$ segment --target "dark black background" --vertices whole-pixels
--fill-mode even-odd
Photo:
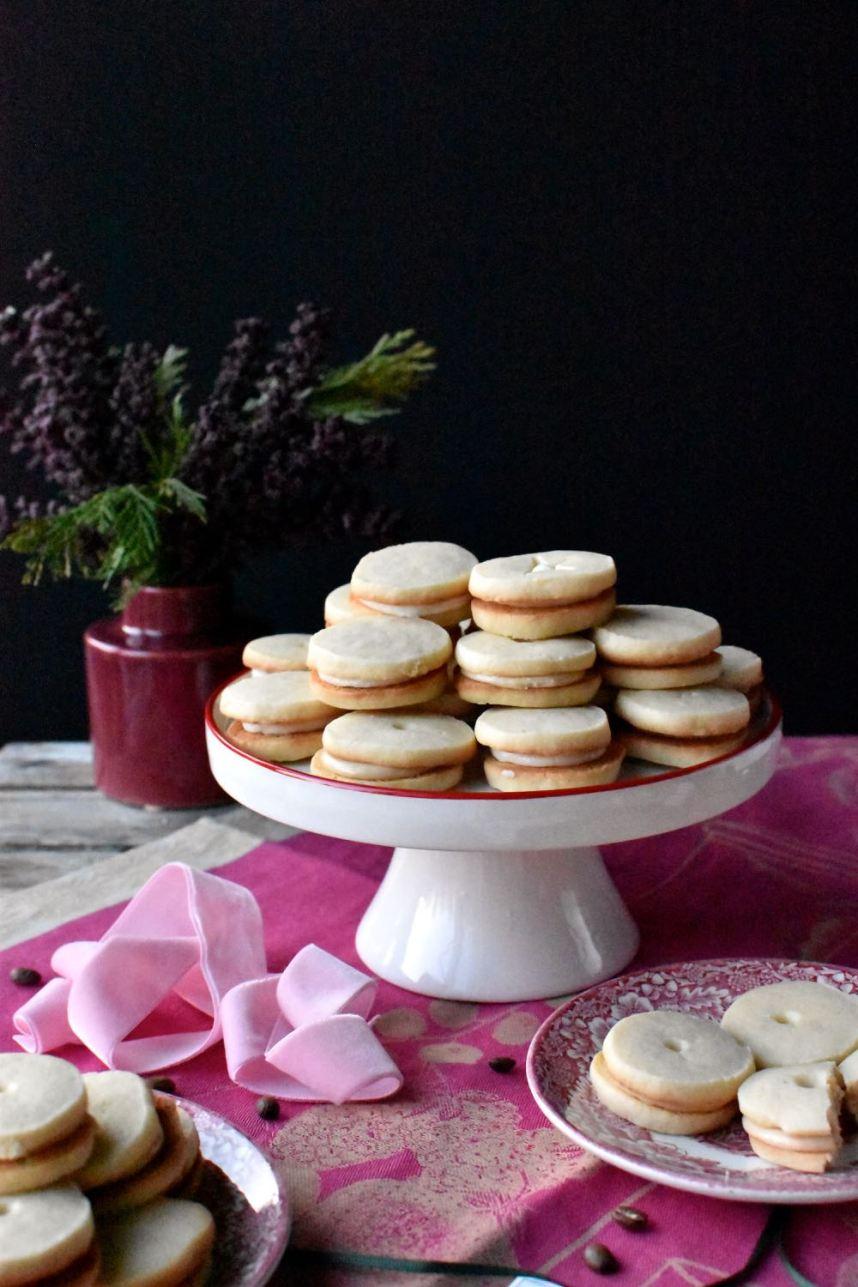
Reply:
[[[339,310],[338,357],[357,355],[384,329],[411,324],[440,347],[437,379],[396,424],[402,452],[393,491],[407,512],[410,536],[459,540],[481,556],[561,546],[606,550],[618,560],[621,599],[694,605],[721,618],[727,640],[759,649],[785,701],[791,731],[846,731],[852,722],[842,683],[855,672],[854,549],[848,533],[855,498],[855,69],[858,4],[511,0],[115,0],[111,3],[0,0],[0,303],[21,299],[24,264],[51,245],[106,311],[114,336],[190,345],[198,385],[210,378],[234,317],[257,313],[284,325],[296,300],[311,295]],[[79,632],[105,605],[99,590],[78,584],[21,590],[17,560],[0,555],[0,739],[82,736],[86,728]],[[240,602],[282,628],[316,627],[324,591],[347,578],[357,552],[345,544],[263,558],[238,579]],[[20,491],[23,475],[3,453],[1,490]]]

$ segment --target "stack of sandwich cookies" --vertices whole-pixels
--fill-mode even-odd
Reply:
[[[468,725],[453,717],[402,710],[386,713],[350,713],[331,722],[324,732],[322,749],[312,758],[311,769],[317,776],[369,786],[414,790],[441,791],[451,789],[461,780],[464,766],[476,753],[475,735]]]
[[[103,1282],[100,1272],[100,1260],[91,1205],[78,1187],[70,1183],[60,1183],[44,1189],[3,1198],[0,1208],[0,1284],[4,1287],[92,1287]]]
[[[302,671],[307,669],[307,651],[310,635],[299,633],[288,633],[262,637],[249,641],[243,652],[243,663],[251,672],[254,677],[261,677],[271,673],[287,671]]]
[[[746,696],[752,715],[759,707],[762,700],[763,668],[761,658],[751,650],[732,645],[720,645],[715,651],[721,659],[721,671],[715,682],[720,686],[741,692]]]
[[[564,637],[533,641],[521,641],[481,631],[476,631],[461,637],[456,646],[455,656],[458,668],[455,682],[458,694],[473,704],[538,708],[563,707],[585,705],[593,699],[600,686],[600,677],[594,666],[596,653],[592,641],[575,637]]]
[[[199,1141],[196,1129],[189,1115],[168,1095],[154,1095],[144,1081],[134,1074],[119,1070],[85,1075],[90,1111],[97,1125],[96,1145],[89,1163],[75,1179],[86,1192],[97,1214],[117,1212],[139,1206],[184,1187],[199,1161]]]
[[[617,735],[628,756],[672,767],[688,767],[710,761],[728,753],[742,744],[750,718],[749,704],[743,694],[712,685],[661,690],[620,690],[616,693],[613,709],[628,724]]]
[[[611,557],[591,552],[554,550],[540,553],[497,558],[476,565],[470,576],[471,612],[474,623],[482,630],[520,640],[548,639],[589,629],[608,619],[615,606],[616,567]]]
[[[668,1134],[691,1135],[706,1133],[726,1125],[736,1115],[738,1091],[755,1070],[752,1053],[712,1021],[687,1014],[670,1011],[650,1011],[631,1015],[619,1021],[607,1034],[602,1051],[591,1061],[590,1078],[597,1097],[611,1112],[643,1128]]]
[[[322,728],[337,713],[312,691],[309,672],[295,670],[256,676],[245,676],[228,686],[220,695],[219,703],[221,712],[232,720],[226,731],[226,737],[234,745],[260,758],[275,762],[294,762],[311,756],[321,745]]]
[[[384,710],[418,704],[440,696],[447,686],[447,664],[452,654],[452,644],[448,632],[437,624],[420,619],[396,620],[375,617],[344,622],[320,631],[311,638],[308,653],[311,690],[320,701],[343,710]]]
[[[512,792],[573,789],[609,783],[617,779],[623,758],[622,749],[611,741],[610,725],[603,709],[595,707],[545,709],[491,708],[478,717],[474,729],[477,740],[489,749],[482,766],[489,785],[501,791]]]
[[[91,1157],[96,1137],[95,1126],[88,1113],[86,1090],[80,1073],[66,1061],[48,1055],[0,1054],[0,1196],[29,1192],[49,1186],[78,1172]]]
[[[350,587],[350,599],[359,609],[374,614],[402,619],[421,618],[452,629],[470,616],[469,576],[477,561],[475,556],[460,546],[451,543],[423,541],[385,547],[364,556],[353,571]]]
[[[200,1204],[180,1199],[164,1198],[98,1222],[103,1266],[101,1282],[107,1287],[194,1287],[205,1282],[208,1276],[215,1237],[215,1227],[210,1212]]]
[[[739,1104],[743,1124],[754,1152],[766,1160],[790,1169],[821,1174],[832,1166],[841,1148],[840,1111],[843,1095],[843,1085],[835,1063],[829,1061],[766,1068],[751,1076],[739,1089]]]

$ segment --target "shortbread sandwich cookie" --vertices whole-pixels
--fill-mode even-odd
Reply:
[[[322,749],[313,759],[311,767],[315,775],[366,785],[418,790],[448,790],[461,780],[464,765],[476,752],[475,734],[467,724],[449,716],[397,711],[374,713],[349,713],[332,722],[325,730]]]
[[[398,618],[421,618],[451,628],[470,616],[469,576],[477,561],[476,557],[462,547],[447,542],[422,541],[385,547],[366,555],[358,563],[353,573],[350,586],[350,599],[360,607],[376,614]]]
[[[122,1214],[98,1220],[98,1233],[102,1257],[102,1282],[105,1287],[182,1287],[205,1267],[214,1245],[215,1229],[211,1213],[200,1204],[182,1199],[162,1198]]]
[[[718,681],[722,668],[722,661],[716,650],[695,661],[663,666],[641,666],[619,665],[602,662],[601,671],[604,681],[612,687],[648,690],[661,690],[693,687]]]
[[[735,1102],[710,1112],[679,1112],[665,1109],[639,1099],[624,1088],[610,1076],[602,1052],[595,1054],[589,1069],[590,1080],[597,1098],[610,1112],[644,1129],[665,1134],[678,1135],[697,1135],[712,1132],[728,1124],[735,1115]]]
[[[721,642],[721,628],[714,618],[690,609],[656,605],[619,605],[611,617],[595,629],[593,636],[600,658],[613,665],[655,667],[683,665],[707,658]]]
[[[621,749],[613,743],[607,717],[603,709],[590,706],[569,708],[537,709],[491,708],[479,715],[474,728],[477,741],[488,749],[483,765],[485,775],[492,788],[508,792],[574,789],[608,783],[617,779],[623,756]]]
[[[163,1144],[154,1157],[139,1170],[124,1179],[89,1190],[88,1195],[97,1215],[116,1212],[139,1206],[179,1189],[191,1174],[200,1157],[198,1132],[190,1116],[168,1096],[155,1094],[158,1117],[163,1133]]]
[[[243,652],[243,663],[256,678],[267,674],[287,671],[302,671],[307,669],[307,651],[310,635],[302,633],[287,633],[261,637],[247,642]]]
[[[616,571],[613,559],[606,555],[584,551],[551,550],[540,553],[495,558],[479,564],[473,570],[470,577],[471,615],[476,626],[491,633],[521,640],[549,639],[588,629],[607,620],[614,612]]]
[[[614,712],[631,726],[618,730],[618,740],[630,756],[669,766],[684,767],[709,761],[736,749],[743,742],[750,717],[750,708],[744,694],[710,685],[664,690],[618,690],[614,702]]]
[[[24,1157],[9,1161],[0,1161],[0,1198],[4,1195],[34,1191],[77,1175],[92,1154],[96,1135],[94,1123],[87,1117],[67,1138],[46,1146]]]
[[[437,624],[419,619],[397,620],[376,617],[344,622],[321,631],[311,638],[308,653],[311,690],[320,701],[342,710],[384,710],[421,703],[439,696],[447,686],[447,664],[452,654],[452,644],[448,632]]]
[[[844,1084],[846,1107],[853,1118],[858,1122],[858,1049],[839,1064],[838,1071]]]
[[[762,700],[763,686],[763,667],[761,658],[750,650],[732,645],[721,645],[715,651],[722,659],[722,671],[715,682],[721,687],[734,689],[744,693],[749,703],[752,714],[756,712]]]
[[[574,637],[566,637],[535,641],[521,641],[476,630],[462,637],[456,645],[455,656],[458,667],[456,686],[460,696],[478,705],[536,708],[566,707],[588,704],[598,691],[601,681],[595,667],[595,648],[591,641]]]
[[[337,587],[326,596],[324,603],[324,620],[326,627],[354,619],[373,615],[370,609],[363,607],[351,599],[351,588],[348,583]]]
[[[232,719],[225,735],[232,744],[260,758],[279,763],[293,762],[309,757],[320,747],[322,730],[327,722],[336,715],[336,711],[321,701],[312,690],[308,671],[290,671],[265,675],[260,677],[244,676],[222,691],[219,701],[221,712]]]
[[[18,1160],[67,1139],[85,1123],[87,1116],[87,1100],[84,1082],[78,1070],[65,1060],[50,1055],[17,1053],[0,1053],[0,1162]]]
[[[90,1114],[96,1125],[95,1147],[89,1160],[76,1176],[76,1180],[85,1191],[121,1180],[137,1172],[149,1162],[163,1146],[164,1135],[152,1092],[143,1079],[132,1072],[112,1070],[86,1074],[84,1078]]]
[[[75,1184],[63,1183],[39,1191],[3,1198],[0,1214],[0,1287],[27,1287],[45,1284],[61,1284],[65,1287],[89,1287],[97,1281],[98,1261],[94,1246],[95,1227],[90,1203]]]
[[[667,1010],[653,1010],[630,1015],[617,1022],[606,1035],[602,1050],[608,1074],[630,1094],[655,1106],[675,1112],[711,1113],[734,1103],[738,1089],[755,1070],[752,1053],[712,1020],[682,1012]]]
[[[807,980],[781,982],[752,989],[736,998],[722,1017],[721,1025],[738,1040],[749,1046],[760,1068],[826,1061],[839,1062],[858,1048],[858,997],[833,987]]]
[[[826,1061],[767,1068],[754,1074],[739,1089],[739,1106],[752,1149],[762,1157],[791,1169],[819,1173],[830,1168],[841,1147],[840,1108],[843,1097],[843,1084],[834,1063]]]

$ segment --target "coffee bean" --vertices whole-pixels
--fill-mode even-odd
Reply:
[[[147,1079],[147,1084],[151,1090],[168,1094],[176,1094],[176,1088],[175,1082],[170,1078],[165,1076],[155,1076]]]
[[[600,1243],[592,1243],[585,1247],[583,1257],[586,1265],[597,1273],[606,1274],[615,1272],[619,1267],[619,1263],[611,1251],[604,1245]]]
[[[280,1115],[280,1105],[277,1099],[269,1096],[264,1096],[257,1100],[256,1106],[256,1110],[258,1114],[262,1119],[270,1121],[278,1119]]]
[[[10,978],[11,982],[19,986],[26,987],[34,987],[38,985],[42,982],[42,977],[38,970],[28,967],[15,967],[10,972]]]
[[[516,1062],[514,1058],[507,1056],[501,1056],[489,1059],[489,1066],[493,1071],[504,1074],[512,1071],[516,1067]]]
[[[620,1206],[612,1213],[612,1217],[615,1222],[632,1231],[642,1231],[648,1227],[648,1218],[646,1214],[638,1209],[630,1206]]]

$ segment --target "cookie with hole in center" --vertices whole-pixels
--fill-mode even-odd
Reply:
[[[447,686],[447,664],[452,654],[452,643],[448,632],[437,624],[420,619],[398,620],[376,617],[344,622],[321,631],[311,638],[308,653],[311,690],[320,701],[343,710],[383,710],[417,704],[439,696]]]
[[[721,1025],[738,1040],[749,1046],[759,1067],[767,1067],[841,1060],[858,1048],[858,996],[808,979],[780,982],[751,989],[737,997],[722,1016]]]
[[[89,1287],[98,1280],[98,1260],[94,1244],[95,1227],[90,1203],[75,1184],[63,1183],[45,1189],[4,1198],[0,1229],[0,1283],[4,1287],[21,1287],[32,1284],[61,1284],[65,1287]]]
[[[670,1135],[696,1135],[708,1133],[727,1125],[735,1115],[735,1102],[710,1112],[681,1112],[665,1109],[634,1096],[610,1075],[602,1052],[595,1054],[590,1066],[589,1078],[597,1098],[610,1112],[644,1129]]]
[[[421,618],[449,628],[470,617],[469,577],[477,557],[459,545],[438,541],[420,541],[389,546],[365,555],[356,566],[350,582],[350,597],[358,607],[379,615],[403,619]]]
[[[307,651],[310,635],[305,633],[285,633],[256,638],[247,643],[243,651],[243,663],[256,678],[271,673],[294,671],[302,671],[307,669]]]
[[[0,1054],[0,1161],[14,1161],[35,1153],[41,1149],[67,1139],[87,1120],[87,1100],[84,1082],[78,1070],[65,1060],[50,1055],[9,1052]]]
[[[308,671],[290,671],[256,676],[244,676],[225,688],[219,698],[220,711],[232,720],[226,732],[227,739],[234,745],[262,759],[280,763],[294,762],[309,757],[320,747],[322,730],[327,722],[336,716],[336,711],[321,701],[312,690]]]
[[[739,1106],[751,1146],[759,1156],[791,1169],[819,1173],[830,1168],[841,1148],[840,1111],[844,1085],[833,1061],[765,1068],[754,1074],[739,1088]]]
[[[650,604],[646,605],[618,605],[613,615],[596,629],[593,636],[600,657],[612,665],[655,667],[687,664],[709,656],[721,641],[721,630],[717,621],[710,616],[691,609]]]
[[[486,632],[522,640],[550,639],[588,629],[608,619],[615,606],[616,569],[612,557],[588,551],[552,550],[538,553],[495,558],[476,565],[470,576],[471,615],[475,624]]]
[[[600,707],[585,706],[570,708],[536,709],[491,708],[478,717],[474,729],[477,740],[488,749],[483,765],[487,781],[496,789],[509,792],[573,789],[612,782],[618,776],[623,757],[622,750],[611,741],[611,731],[605,711]]]
[[[456,688],[461,697],[478,705],[535,708],[566,707],[589,704],[601,685],[598,671],[594,668],[595,648],[591,641],[573,636],[534,641],[521,641],[476,630],[462,637],[456,645]]]
[[[314,758],[311,770],[319,776],[366,785],[419,790],[446,790],[461,781],[463,767],[476,753],[476,742],[473,731],[462,721],[449,716],[402,711],[366,713],[352,712],[332,722],[325,730],[322,749]]]

